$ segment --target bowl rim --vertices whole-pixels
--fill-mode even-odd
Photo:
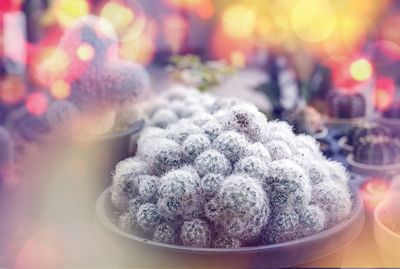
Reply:
[[[141,118],[140,118],[131,123],[128,128],[115,132],[107,133],[99,135],[91,135],[80,138],[84,141],[87,140],[105,140],[109,139],[120,138],[125,136],[130,135],[139,131],[142,130],[145,124],[145,120]]]
[[[395,171],[400,169],[400,162],[399,162],[392,164],[382,165],[366,164],[358,162],[354,160],[354,155],[351,153],[347,155],[346,160],[352,167],[365,170],[368,171],[377,171],[381,172],[386,171],[384,172],[391,171]]]
[[[398,118],[392,118],[386,117],[382,115],[381,114],[380,120],[382,123],[387,124],[400,125],[400,119]]]
[[[125,129],[119,131],[108,133],[97,135],[89,135],[81,136],[77,138],[67,136],[63,137],[57,136],[48,136],[44,137],[43,142],[48,143],[71,142],[69,141],[76,142],[97,142],[107,140],[119,139],[128,136],[132,135],[141,131],[145,126],[145,121],[142,117],[133,122]]]
[[[325,126],[323,126],[323,127],[320,131],[313,134],[313,137],[316,139],[321,139],[327,137],[327,136],[329,132],[328,128]]]
[[[374,211],[374,221],[378,226],[378,227],[386,233],[400,240],[400,234],[395,232],[386,226],[382,221],[380,217],[385,207],[385,200],[377,205]]]
[[[346,135],[342,136],[338,141],[338,143],[339,147],[350,152],[352,152],[354,148],[355,147],[348,144],[347,143],[348,140]]]
[[[367,116],[365,115],[360,117],[346,118],[341,118],[327,117],[327,118],[326,122],[329,124],[333,124],[348,125],[352,125],[359,122],[360,121],[365,121],[367,118]]]
[[[96,218],[101,221],[101,225],[119,236],[133,240],[137,242],[155,247],[161,247],[173,251],[201,254],[212,254],[216,255],[221,254],[232,254],[255,253],[267,250],[278,250],[283,248],[281,247],[297,247],[312,242],[316,242],[324,238],[331,236],[344,229],[350,225],[356,222],[359,218],[363,219],[362,223],[364,224],[364,218],[363,205],[360,194],[356,190],[354,186],[350,185],[349,188],[352,194],[354,201],[352,210],[348,218],[343,220],[337,224],[323,231],[309,236],[294,240],[274,244],[266,245],[254,246],[235,248],[213,248],[189,247],[158,242],[138,236],[120,229],[116,224],[112,222],[106,213],[104,208],[111,194],[111,186],[107,187],[99,197],[95,204]],[[338,249],[338,250],[345,246],[345,245]]]

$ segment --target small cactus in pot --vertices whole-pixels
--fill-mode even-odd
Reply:
[[[388,137],[377,136],[370,135],[362,138],[359,143],[355,146],[353,154],[354,154],[354,160],[360,163],[375,165],[385,165],[398,163],[400,161],[399,157],[400,149],[399,145],[397,141],[393,141]]]
[[[337,119],[351,119],[356,118],[365,117],[366,113],[366,101],[364,96],[360,93],[348,93],[343,90],[334,90],[327,96],[328,104],[328,114],[330,118]]]
[[[52,84],[61,81],[69,84],[71,91],[70,95],[62,103],[56,100],[50,102],[51,109],[46,112],[48,120],[56,117],[64,122],[70,122],[75,128],[65,129],[56,135],[80,134],[87,135],[101,135],[120,131],[129,128],[133,122],[141,117],[138,103],[148,96],[150,91],[150,79],[146,70],[139,64],[119,59],[118,54],[118,42],[115,31],[109,22],[99,17],[88,15],[79,19],[69,28],[65,32],[61,39],[54,55],[48,59],[38,67],[45,70],[55,64],[60,64],[60,54],[68,59],[66,68],[64,72],[54,72],[48,79]],[[132,112],[129,119],[122,114],[128,113],[128,107]],[[57,131],[57,126],[53,124],[52,129]]]

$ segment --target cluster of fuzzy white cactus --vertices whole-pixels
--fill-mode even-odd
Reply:
[[[150,126],[145,129],[140,137],[136,156],[121,161],[115,169],[111,191],[111,200],[119,215],[118,223],[121,228],[159,242],[194,247],[235,248],[252,245],[272,244],[296,239],[320,232],[348,217],[352,208],[352,198],[348,185],[348,175],[340,164],[328,160],[320,153],[317,142],[313,138],[303,135],[296,136],[287,123],[274,121],[270,122],[252,105],[236,99],[218,99],[201,93],[189,91],[185,93],[174,92],[170,93],[149,114]]]

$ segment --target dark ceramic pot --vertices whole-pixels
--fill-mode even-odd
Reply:
[[[327,259],[336,264],[340,264],[342,257],[341,250],[355,239],[362,229],[364,222],[364,215],[362,202],[358,194],[354,192],[354,206],[349,218],[322,232],[305,238],[277,244],[233,249],[195,248],[159,243],[123,231],[112,221],[113,209],[110,199],[110,187],[102,193],[97,201],[96,208],[96,224],[97,232],[108,235],[111,241],[120,247],[120,251],[124,252],[126,259],[125,267],[138,267],[189,268],[195,267],[204,268],[276,268],[302,265],[314,261],[314,267],[324,263],[315,262],[316,260]]]
[[[354,157],[355,156],[351,153],[347,155],[346,160],[350,167],[351,172],[362,175],[369,176],[389,176],[396,175],[400,170],[400,162],[399,162],[392,164],[382,165],[368,164],[362,163],[355,161]]]

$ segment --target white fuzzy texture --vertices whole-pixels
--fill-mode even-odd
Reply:
[[[162,128],[166,128],[169,125],[176,122],[178,120],[178,116],[177,115],[173,110],[165,108],[161,109],[160,109],[155,112],[150,122],[150,125]]]
[[[310,203],[312,187],[304,169],[293,161],[287,159],[283,159],[272,162],[269,168],[264,187],[269,195],[271,203],[273,206],[273,210],[276,208],[281,208],[290,207],[296,210],[300,210]]]
[[[231,248],[253,245],[258,242],[277,243],[312,235],[338,223],[350,215],[352,200],[347,184],[348,176],[343,166],[325,159],[319,151],[317,142],[311,137],[294,134],[291,127],[286,123],[275,121],[270,122],[252,105],[236,99],[219,100],[181,87],[162,96],[167,102],[158,102],[158,108],[153,114],[174,114],[179,118],[174,122],[145,127],[138,141],[138,148],[135,159],[129,159],[118,164],[114,177],[112,198],[114,205],[122,212],[129,211],[131,215],[124,216],[127,221],[132,216],[149,239],[172,244],[182,244],[186,246]],[[198,108],[204,101],[209,105]]]
[[[209,139],[207,135],[203,134],[192,134],[194,135],[189,135],[185,140],[182,145],[184,157],[189,160],[193,161],[195,158],[206,150],[210,148],[211,144]]]
[[[226,234],[242,240],[249,240],[258,234],[259,234],[268,217],[269,208],[267,196],[258,181],[248,176],[242,175],[232,175],[223,182],[215,198],[219,217],[216,219],[211,216],[209,217],[216,225],[220,225]]]
[[[146,175],[149,171],[149,167],[143,162],[137,159],[133,158],[128,158],[118,163],[113,174],[111,193],[111,199],[114,206],[119,210],[123,211],[127,208],[128,201],[136,195],[138,191],[138,177],[141,175]]]
[[[225,175],[231,172],[232,168],[230,163],[228,159],[221,153],[215,150],[207,150],[198,156],[195,160],[195,166],[200,176],[203,176],[210,173],[219,173]]]
[[[312,202],[313,204],[317,205],[325,212],[329,227],[344,219],[350,214],[352,207],[352,201],[351,196],[349,190],[347,186],[343,184],[337,183],[331,180],[332,181],[325,181],[313,187]]]
[[[228,159],[232,161],[236,161],[242,157],[244,153],[248,143],[245,137],[238,133],[233,131],[228,131],[220,134],[213,142],[213,148],[215,149],[219,152],[225,155]]]
[[[278,140],[274,140],[269,142],[265,145],[270,155],[272,160],[278,160],[282,159],[291,158],[292,156],[292,152],[288,144],[283,141]]]
[[[138,145],[137,155],[141,158],[153,168],[153,171],[159,171],[159,175],[160,174],[168,170],[181,165],[182,163],[183,153],[182,148],[179,144],[174,141],[170,139],[164,138],[155,138],[146,140],[143,143]]]

